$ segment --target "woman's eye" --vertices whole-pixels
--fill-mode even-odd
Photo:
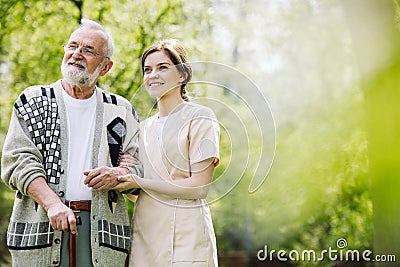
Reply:
[[[149,68],[144,68],[143,72],[144,70],[144,74],[145,72],[147,74],[151,72],[151,69]]]
[[[168,69],[168,66],[164,65],[161,65],[159,68],[160,70],[164,70]]]

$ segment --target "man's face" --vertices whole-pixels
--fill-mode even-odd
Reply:
[[[64,79],[72,85],[75,85],[81,87],[94,85],[100,75],[104,75],[107,71],[103,72],[104,62],[108,60],[104,55],[104,49],[106,46],[106,39],[103,33],[99,31],[95,31],[85,28],[80,28],[73,33],[65,47],[65,52],[61,68]]]

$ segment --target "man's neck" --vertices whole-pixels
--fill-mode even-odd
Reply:
[[[61,83],[63,88],[67,94],[74,98],[79,99],[86,99],[90,98],[93,94],[95,89],[95,85],[87,87],[72,86],[67,82],[65,80],[61,80]]]

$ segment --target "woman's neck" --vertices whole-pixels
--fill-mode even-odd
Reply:
[[[168,116],[170,114],[175,110],[176,110],[178,106],[182,104],[184,101],[181,97],[177,98],[178,97],[168,98],[163,97],[160,99],[158,99],[159,118],[160,117]]]

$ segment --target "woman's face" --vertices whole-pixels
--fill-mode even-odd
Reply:
[[[162,51],[157,51],[148,55],[145,60],[143,69],[144,73],[144,80],[145,86],[149,94],[154,97],[160,98],[168,96],[175,96],[180,97],[180,88],[181,84],[184,80],[183,76],[178,70],[169,57]]]

